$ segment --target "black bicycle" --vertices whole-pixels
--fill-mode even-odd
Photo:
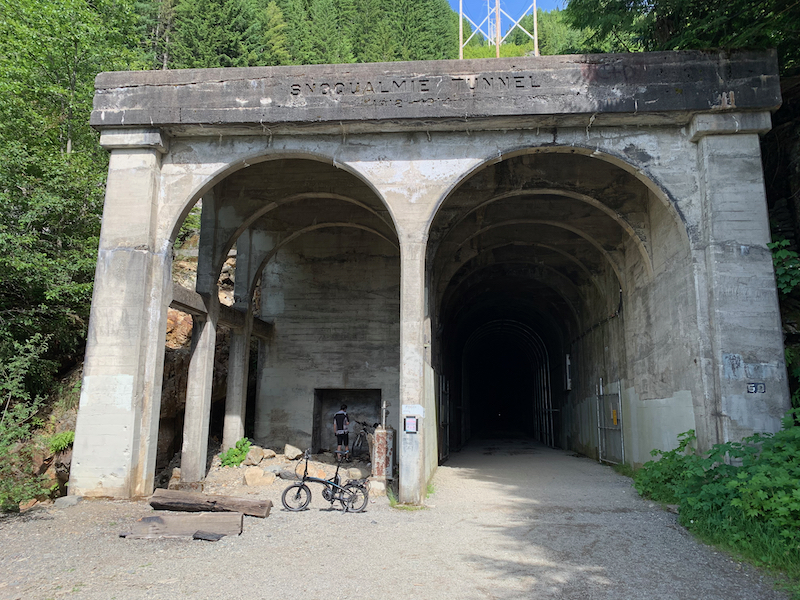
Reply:
[[[310,450],[306,450],[304,454],[304,470],[301,480],[289,485],[284,491],[281,498],[283,506],[290,511],[301,511],[307,508],[311,501],[311,491],[307,483],[318,483],[323,486],[322,495],[325,500],[330,502],[332,507],[338,500],[345,512],[363,512],[368,502],[369,485],[366,479],[353,480],[349,479],[342,485],[339,473],[344,454],[337,451],[337,466],[335,475],[329,479],[324,479],[308,476],[308,462],[310,458]]]

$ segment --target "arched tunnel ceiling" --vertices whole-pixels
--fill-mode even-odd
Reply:
[[[644,264],[644,272],[651,273],[649,223],[650,202],[655,201],[644,184],[627,172],[602,160],[581,154],[537,152],[510,158],[482,169],[463,182],[442,205],[433,222],[430,232],[428,262],[432,275],[434,309],[443,328],[472,321],[471,313],[489,318],[488,306],[501,310],[502,305],[519,301],[546,321],[555,321],[563,334],[581,327],[590,305],[594,314],[610,313],[619,303],[619,290],[625,288],[625,266],[633,260]]]
[[[370,187],[353,175],[330,164],[308,159],[294,158],[265,161],[251,165],[232,174],[215,186],[213,194],[216,208],[214,234],[215,238],[214,263],[210,269],[218,273],[228,252],[242,234],[249,229],[252,240],[258,240],[259,248],[256,264],[250,264],[247,291],[240,289],[239,294],[252,295],[261,270],[283,246],[304,235],[331,228],[350,228],[366,231],[394,246],[398,246],[397,237],[390,214],[381,200]]]
[[[240,232],[249,227],[286,234],[323,223],[352,223],[377,232],[395,243],[397,238],[389,211],[369,186],[353,175],[330,164],[307,159],[282,159],[258,163],[236,172],[218,184],[215,189],[221,211],[228,210],[236,215],[237,229],[231,233],[228,241],[231,245]]]

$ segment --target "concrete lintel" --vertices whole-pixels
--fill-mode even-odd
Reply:
[[[207,312],[202,297],[198,293],[177,284],[173,284],[173,295],[170,307],[190,314],[194,317],[207,318]],[[219,312],[218,323],[227,327],[243,331],[246,325],[246,314],[239,310],[222,305]],[[268,339],[272,334],[273,323],[254,316],[252,326],[251,335],[263,339]]]
[[[98,75],[91,125],[101,130],[153,125],[169,128],[172,133],[178,128],[252,126],[264,134],[272,135],[276,128],[291,124],[317,129],[332,124],[337,130],[366,121],[429,127],[444,121],[458,121],[461,125],[489,118],[500,128],[508,128],[497,120],[523,117],[585,115],[585,119],[602,114],[629,115],[638,124],[648,115],[681,114],[732,108],[740,110],[774,110],[781,104],[776,52],[674,51],[668,52],[527,57],[464,60],[153,71],[105,73]]]
[[[101,133],[100,141],[100,145],[108,150],[121,149],[154,149],[163,154],[168,152],[169,146],[168,138],[158,129],[133,128],[129,129],[116,129],[106,130]]]
[[[772,128],[770,112],[727,112],[723,113],[699,114],[694,116],[690,124],[689,134],[691,141],[697,143],[703,136],[714,135],[748,133],[756,133],[761,135],[766,133]]]

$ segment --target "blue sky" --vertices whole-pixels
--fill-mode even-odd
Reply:
[[[487,14],[487,0],[463,0],[463,8],[465,15],[472,19],[476,24],[480,24]],[[529,13],[533,0],[501,0],[500,7],[515,20],[527,11]],[[566,4],[565,0],[537,0],[537,7],[542,10],[547,11],[557,8],[563,8]],[[511,21],[507,17],[502,16],[502,30],[504,34],[506,30],[511,24]],[[459,0],[448,0],[451,6],[457,13],[459,9]],[[488,0],[494,12],[495,0]]]

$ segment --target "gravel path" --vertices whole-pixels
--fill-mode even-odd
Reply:
[[[410,512],[391,508],[385,498],[374,498],[365,513],[353,514],[327,510],[316,485],[310,510],[299,513],[284,512],[279,502],[285,481],[257,491],[277,504],[267,519],[245,518],[244,535],[215,542],[172,540],[138,540],[118,538],[136,519],[153,511],[143,502],[85,501],[71,508],[38,507],[24,514],[0,519],[0,599],[80,598],[93,600],[174,599],[403,599],[486,599],[633,600],[637,599],[774,600],[787,598],[774,590],[770,577],[698,543],[676,523],[676,517],[637,497],[629,480],[592,461],[521,441],[491,441],[475,443],[438,469],[428,509]],[[246,493],[254,490],[234,486],[230,480],[224,493]]]

